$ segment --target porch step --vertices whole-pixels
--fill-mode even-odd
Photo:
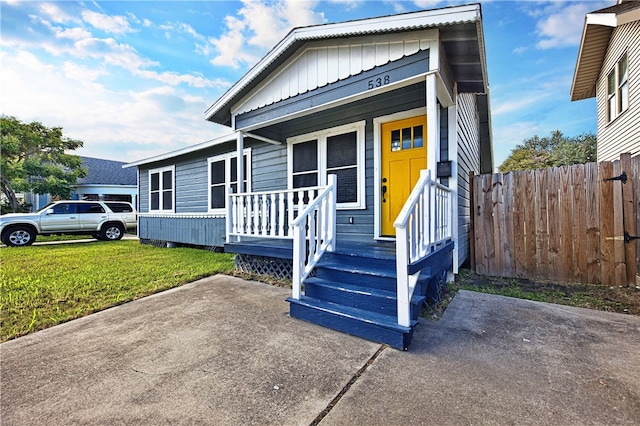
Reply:
[[[396,290],[392,291],[382,289],[365,285],[360,285],[344,281],[334,281],[316,277],[305,280],[305,295],[330,302],[383,314],[397,317],[397,305]],[[425,297],[418,292],[414,292],[411,302],[411,318],[415,320],[419,315]],[[395,277],[393,283],[395,288]]]
[[[395,317],[377,313],[366,310],[335,303],[303,295],[300,300],[290,298],[286,299],[290,304],[290,313],[291,317],[308,321],[312,323],[377,342],[386,344],[401,350],[406,350],[409,346],[414,329],[417,322],[412,320],[410,327],[399,326]]]
[[[395,244],[386,244],[339,245],[336,251],[325,253],[315,268],[315,276],[306,279],[304,283],[304,296],[299,300],[289,298],[291,316],[400,349],[407,350],[423,304],[426,298],[432,299],[440,293],[446,273],[452,266],[452,251],[453,243],[445,244],[415,265],[414,271],[421,272],[410,303],[410,327],[405,327],[397,325],[397,289]]]

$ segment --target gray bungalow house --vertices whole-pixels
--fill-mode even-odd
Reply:
[[[476,4],[294,29],[205,112],[207,120],[230,127],[230,135],[127,165],[138,168],[140,211],[138,230],[141,241],[192,244],[219,248],[236,253],[236,267],[261,273],[280,274],[293,279],[290,315],[406,350],[423,300],[436,297],[444,282],[468,258],[470,214],[469,173],[489,173],[493,167],[488,81],[480,4]]]

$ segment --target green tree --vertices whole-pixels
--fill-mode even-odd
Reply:
[[[63,136],[62,127],[53,127],[49,128],[38,122],[24,123],[12,116],[1,116],[0,121],[0,182],[2,193],[6,196],[10,209],[15,212],[19,206],[15,193],[30,191],[39,194],[49,194],[63,198],[68,198],[78,178],[86,176],[86,170],[81,167],[81,160],[78,156],[66,153],[83,146],[83,141],[68,138]]]
[[[554,130],[547,136],[541,138],[537,135],[525,140],[514,148],[509,156],[499,167],[500,172],[519,170],[528,170],[555,167],[564,165],[581,164],[596,161],[597,138],[593,133],[586,133],[573,137],[565,137],[560,130]]]

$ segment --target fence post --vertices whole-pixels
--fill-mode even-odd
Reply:
[[[622,207],[624,232],[625,231],[632,235],[637,235],[636,226],[636,212],[633,198],[634,188],[634,182],[637,178],[633,174],[632,162],[630,153],[623,153],[620,157],[620,165],[621,171],[624,171],[630,179],[628,178],[627,183],[622,185],[623,204]],[[626,269],[627,278],[626,283],[629,286],[635,286],[636,277],[636,247],[635,240],[624,244]]]
[[[475,212],[476,206],[474,193],[475,195],[474,179],[475,175],[473,170],[469,172],[470,204],[470,229],[469,231],[470,251],[469,255],[470,259],[470,264],[471,270],[475,272],[476,268],[475,249],[475,235],[476,231],[475,220]]]

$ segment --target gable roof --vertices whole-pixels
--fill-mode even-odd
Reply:
[[[77,179],[77,185],[118,185],[137,186],[137,174],[134,169],[128,170],[123,169],[124,162],[115,161],[81,156],[82,166],[88,169],[87,177]]]
[[[304,44],[311,41],[324,40],[431,29],[438,28],[442,31],[440,41],[447,53],[449,66],[458,84],[458,92],[486,93],[488,86],[484,43],[481,21],[481,8],[479,4],[450,7],[438,9],[336,23],[296,28],[284,38],[205,112],[206,120],[231,127],[231,108],[280,66]]]
[[[586,15],[584,27],[571,89],[571,100],[573,101],[596,97],[596,85],[604,60],[613,30],[618,26],[640,20],[640,1],[619,1],[616,5],[595,11]]]

